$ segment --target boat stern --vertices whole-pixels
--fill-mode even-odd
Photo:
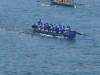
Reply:
[[[66,37],[70,39],[75,39],[76,37],[76,31],[69,31],[71,32],[67,33],[68,34],[63,36]]]

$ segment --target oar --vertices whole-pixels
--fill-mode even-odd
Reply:
[[[76,34],[87,36],[89,35],[83,34],[85,33],[76,32]]]
[[[88,6],[90,5],[79,3],[75,3],[74,1],[74,5],[75,4],[81,5]]]
[[[36,2],[41,2],[39,0]]]

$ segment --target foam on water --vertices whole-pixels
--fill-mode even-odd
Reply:
[[[50,4],[41,4],[41,6],[50,6]]]
[[[0,30],[6,30],[4,28],[0,28]]]
[[[40,33],[41,36],[49,37],[53,37],[54,36],[50,35]]]

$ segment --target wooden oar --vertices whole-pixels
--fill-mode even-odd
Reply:
[[[76,32],[76,34],[87,36],[88,36],[90,35],[83,34],[85,33]]]
[[[75,4],[81,5],[88,6],[90,5],[79,3],[75,3],[74,1],[74,5]]]
[[[41,2],[39,0],[36,2]]]

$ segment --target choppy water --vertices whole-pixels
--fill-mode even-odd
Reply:
[[[64,6],[50,5],[50,1],[45,0],[41,0],[39,3],[37,0],[0,0],[0,75],[100,75],[100,12],[100,4],[100,0],[89,0],[91,1],[85,0],[75,0],[76,4],[76,8],[68,7]],[[52,24],[70,25],[73,29],[77,31],[85,34],[89,36],[79,35],[77,35],[75,40],[63,39],[64,38],[46,36],[40,35],[42,34],[35,33],[32,31],[31,26],[32,23],[36,23],[38,19],[40,19],[41,18],[43,22],[54,23]]]

